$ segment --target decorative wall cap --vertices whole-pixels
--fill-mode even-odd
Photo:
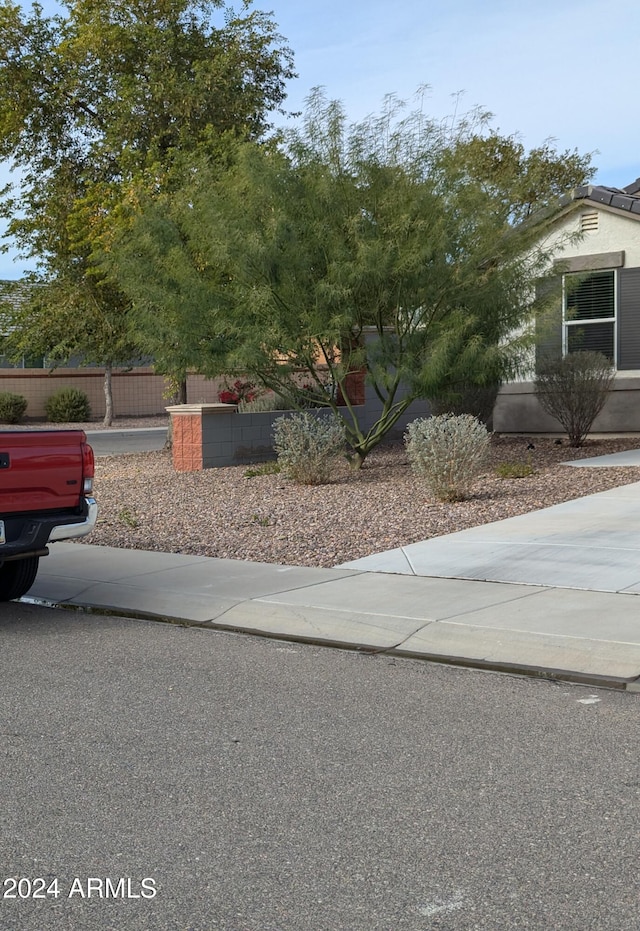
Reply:
[[[218,402],[214,403],[202,403],[175,405],[166,407],[165,410],[171,415],[185,415],[226,413],[237,412],[238,406],[234,404],[228,404]]]

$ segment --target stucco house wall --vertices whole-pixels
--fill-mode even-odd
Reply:
[[[613,390],[603,410],[594,423],[593,432],[640,432],[640,180],[624,189],[585,186],[566,199],[563,211],[542,243],[543,248],[551,253],[559,272],[574,273],[608,272],[612,276],[615,302],[613,350],[616,373]],[[533,357],[531,374],[518,382],[504,385],[500,390],[494,411],[494,429],[499,432],[562,432],[561,426],[540,408],[534,390],[535,361]],[[570,351],[568,337],[571,328],[562,318],[562,297],[558,297],[557,316],[536,350],[538,357],[545,352],[562,353]]]
[[[543,242],[543,246],[553,251],[554,261],[581,256],[604,255],[624,250],[624,262],[626,267],[640,267],[640,214],[633,214],[628,211],[583,201],[579,207],[574,207],[563,216]],[[597,214],[598,220],[596,229],[583,222],[583,218],[590,214]],[[568,241],[568,236],[579,237]]]

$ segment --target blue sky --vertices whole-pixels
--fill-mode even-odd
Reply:
[[[312,87],[322,85],[329,97],[343,100],[349,117],[356,120],[380,109],[385,94],[393,93],[410,103],[420,85],[429,85],[424,107],[436,118],[452,113],[458,97],[458,110],[467,111],[478,105],[494,113],[494,126],[507,135],[517,133],[528,148],[554,137],[559,148],[593,153],[598,170],[595,182],[620,187],[640,176],[640,122],[636,114],[635,91],[637,85],[636,38],[640,33],[640,4],[635,0],[538,0],[529,6],[521,0],[371,0],[256,0],[254,7],[273,11],[275,20],[293,50],[299,78],[290,84],[287,106],[292,110],[301,110]],[[10,256],[0,256],[0,278],[19,278],[24,265]],[[44,0],[45,12],[55,8],[51,0]]]

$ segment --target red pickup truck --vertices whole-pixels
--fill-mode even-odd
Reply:
[[[92,495],[94,472],[94,453],[83,430],[47,430],[43,431],[0,431],[0,602],[15,599],[25,594],[35,581],[40,557],[48,554],[48,543],[85,536],[94,528],[97,517],[97,504]]]

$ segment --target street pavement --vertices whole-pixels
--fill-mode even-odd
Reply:
[[[635,698],[618,691],[480,672],[403,659],[101,615],[15,603],[0,605],[2,701],[0,705],[0,862],[3,867],[0,926],[5,931],[472,931],[618,931],[638,928],[638,808],[640,781]]]
[[[421,658],[426,660],[553,677],[640,692],[640,601],[640,482],[503,521],[433,539],[329,569],[283,566],[168,553],[123,550],[78,543],[55,543],[26,599],[52,605],[64,605],[302,641]],[[640,463],[640,450],[624,454],[624,464]]]
[[[85,431],[96,456],[117,455],[129,453],[152,451],[163,449],[167,438],[167,427],[146,427],[144,428],[97,430],[89,430]]]

